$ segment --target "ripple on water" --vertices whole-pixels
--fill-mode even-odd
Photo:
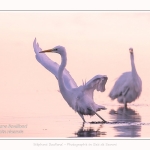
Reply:
[[[98,122],[100,121],[96,122],[93,121],[89,123],[92,124],[110,124],[123,125],[140,125],[138,126],[145,125],[150,125],[150,123],[134,122]]]

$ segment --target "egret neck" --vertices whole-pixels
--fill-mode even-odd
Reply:
[[[132,72],[133,80],[137,75],[137,73],[134,61],[134,54],[132,53],[130,53],[131,63]]]
[[[58,80],[59,86],[61,93],[65,93],[63,95],[63,97],[66,95],[68,95],[68,90],[65,85],[64,83],[63,76],[63,72],[67,63],[67,55],[65,51],[62,53],[61,54],[61,63],[59,67],[58,74]]]

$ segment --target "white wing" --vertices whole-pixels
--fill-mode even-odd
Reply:
[[[121,96],[122,96],[122,94],[129,90],[128,82],[129,83],[130,82],[129,78],[130,80],[131,72],[126,72],[122,74],[116,81],[112,89],[109,94],[109,97],[113,100]]]
[[[33,43],[33,47],[36,55],[35,56],[38,62],[48,70],[57,78],[58,68],[59,70],[59,65],[55,62],[50,59],[47,55],[43,53],[38,53],[43,50],[39,47],[39,45],[36,41],[36,37]],[[63,72],[63,76],[65,85],[68,89],[72,88],[76,88],[77,86],[76,82],[74,80],[66,69]]]
[[[84,89],[84,93],[85,91],[87,95],[88,94],[93,100],[93,91],[95,90],[103,92],[105,91],[105,85],[108,79],[109,78],[105,75],[97,75],[95,76],[86,83],[85,82]]]

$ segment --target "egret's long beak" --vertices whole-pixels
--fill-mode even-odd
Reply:
[[[47,49],[49,50],[44,50],[39,52],[39,53],[52,52],[55,50],[53,49]]]

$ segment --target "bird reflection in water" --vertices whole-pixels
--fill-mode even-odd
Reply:
[[[141,122],[141,117],[138,112],[137,112],[133,109],[124,107],[120,107],[116,110],[118,111],[112,110],[111,109],[110,113],[112,117],[112,119],[116,122],[117,122],[113,128],[117,131],[118,134],[115,136],[120,137],[140,137],[141,126],[135,124]],[[122,122],[124,123],[121,123]]]
[[[77,132],[73,133],[78,137],[102,137],[106,135],[106,132],[104,132],[100,131],[103,125],[98,125],[98,127],[91,126],[91,124],[87,124],[90,126],[86,127],[85,128],[85,124],[84,122],[82,126]]]

